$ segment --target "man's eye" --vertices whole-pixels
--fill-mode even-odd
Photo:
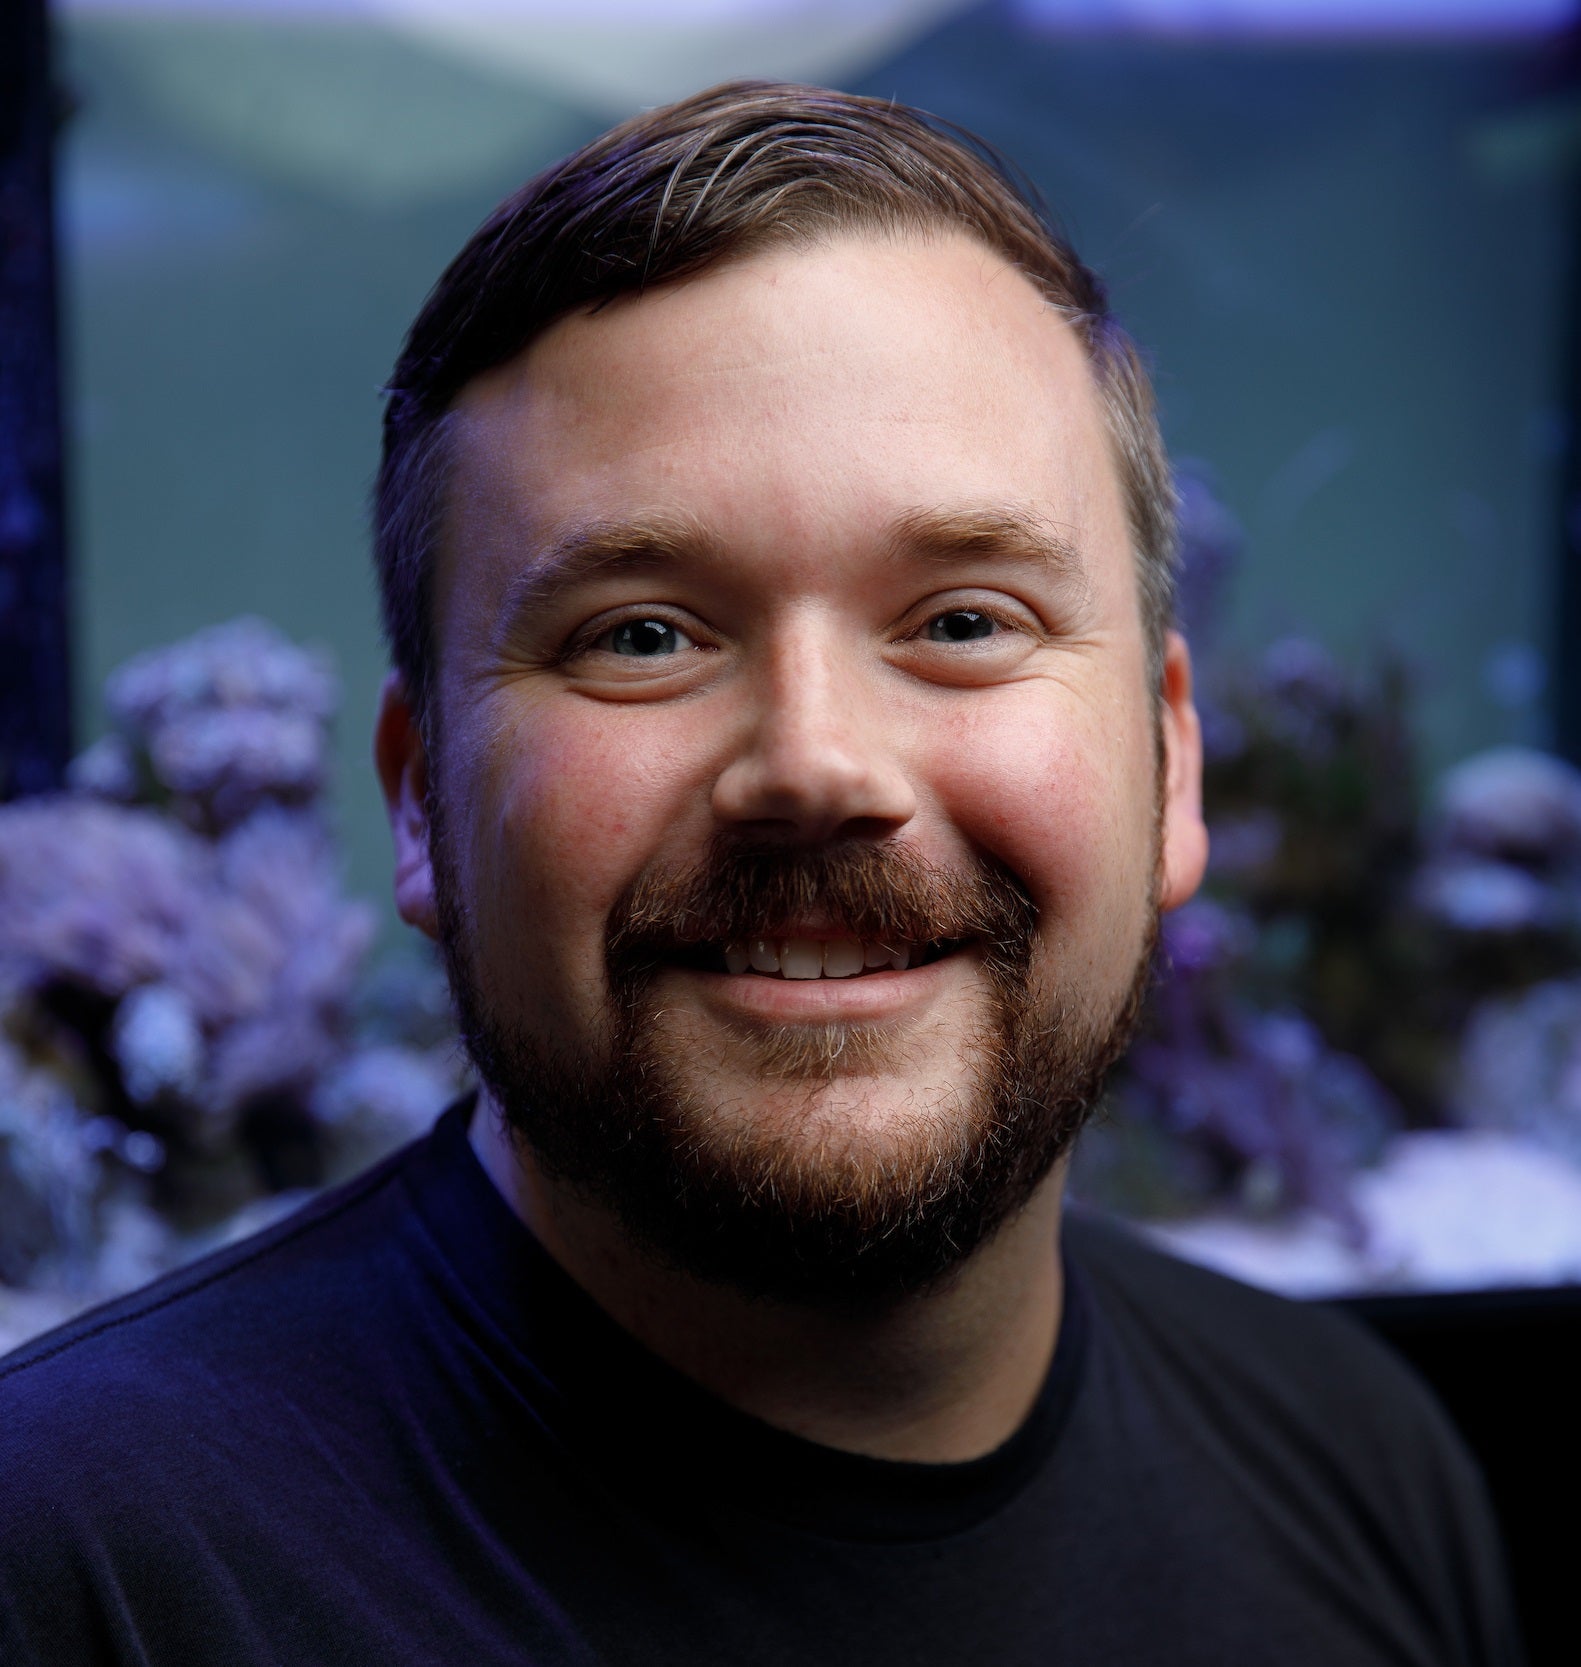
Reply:
[[[653,657],[670,655],[688,647],[695,646],[685,632],[668,622],[654,619],[637,619],[624,622],[603,633],[594,644],[618,655],[637,657]]]
[[[938,642],[962,642],[986,638],[994,634],[999,624],[994,617],[980,611],[967,609],[954,609],[936,616],[927,623],[924,634],[927,640]]]

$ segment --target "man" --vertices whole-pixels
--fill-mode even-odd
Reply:
[[[389,391],[376,552],[393,660],[375,745],[394,832],[399,910],[441,945],[482,1090],[425,1140],[271,1232],[14,1356],[1,1382],[0,1651],[8,1662],[1322,1663],[1507,1663],[1517,1652],[1475,1473],[1415,1384],[1339,1319],[1254,1294],[1061,1213],[1065,1163],[1145,988],[1159,913],[1191,895],[1206,861],[1188,650],[1170,626],[1172,501],[1145,377],[1092,277],[974,145],[905,108],[802,88],[736,84],[634,119],[530,184],[484,226],[441,279],[414,326]]]

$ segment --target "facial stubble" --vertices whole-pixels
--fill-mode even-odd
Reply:
[[[1020,878],[987,856],[962,871],[932,867],[899,842],[849,842],[813,848],[751,845],[723,838],[690,870],[647,870],[611,911],[606,928],[604,1038],[567,1046],[537,1032],[491,997],[437,795],[428,809],[441,942],[464,1042],[512,1137],[546,1173],[584,1200],[612,1212],[630,1237],[667,1266],[759,1296],[794,1302],[884,1302],[942,1281],[1020,1209],[1073,1144],[1131,1036],[1150,979],[1158,922],[1156,895],[1148,898],[1140,947],[1128,986],[1118,995],[1038,986],[1038,911]],[[881,942],[951,941],[976,961],[979,1015],[952,1051],[966,1069],[956,1084],[915,1080],[927,1050],[904,1026],[809,1024],[745,1027],[726,1040],[735,1075],[762,1083],[761,1105],[711,1091],[699,1046],[666,1011],[659,988],[678,957],[695,946],[741,941],[810,915],[833,920],[850,936]],[[899,1089],[898,1103],[878,1120],[863,1115],[862,1095]]]

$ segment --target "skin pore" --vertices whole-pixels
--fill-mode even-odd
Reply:
[[[1121,491],[1086,358],[1069,328],[1013,268],[962,235],[842,235],[821,246],[773,249],[561,321],[461,395],[458,464],[435,600],[440,736],[434,776],[397,680],[387,684],[375,749],[396,839],[396,898],[404,918],[436,937],[441,928],[429,791],[445,809],[444,859],[472,983],[500,1022],[558,1059],[604,1061],[616,1044],[609,989],[609,924],[642,880],[695,867],[721,838],[798,850],[891,842],[943,875],[990,863],[1014,878],[1036,913],[1026,987],[1048,1023],[1114,1023],[1131,995],[1157,910],[1182,903],[1198,883],[1207,851],[1198,798],[1200,751],[1185,644],[1171,635],[1158,690],[1151,689]],[[748,1412],[817,1441],[883,1457],[947,1462],[986,1453],[1012,1433],[1036,1397],[1057,1337],[1062,1294],[1056,1244],[1064,1161],[944,1278],[863,1301],[767,1296],[675,1266],[632,1235],[608,1199],[568,1183],[509,1133],[485,1092],[471,1137],[488,1174],[549,1251],[618,1322],[670,1363]],[[947,1135],[979,1105],[993,1000],[983,946],[966,938],[843,978],[735,971],[747,940],[659,957],[645,988],[691,1151],[768,1153],[786,1175],[915,1180],[922,1137]],[[853,938],[814,901],[762,933],[847,966]]]

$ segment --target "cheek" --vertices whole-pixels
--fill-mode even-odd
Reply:
[[[468,852],[479,901],[477,931],[486,956],[512,944],[511,958],[536,986],[551,980],[553,987],[534,990],[537,998],[556,1001],[570,990],[598,989],[602,974],[603,934],[610,906],[652,853],[673,810],[667,797],[664,767],[603,710],[587,702],[586,712],[558,713],[538,710],[500,723],[477,753],[468,792]]]
[[[1047,938],[1103,962],[1106,948],[1130,954],[1129,934],[1115,932],[1116,923],[1137,913],[1148,897],[1154,854],[1154,770],[1151,733],[1132,711],[1105,712],[1084,702],[1060,712],[1046,700],[979,712],[961,722],[931,773],[945,816],[974,844],[993,854],[1026,882],[1038,906]]]

